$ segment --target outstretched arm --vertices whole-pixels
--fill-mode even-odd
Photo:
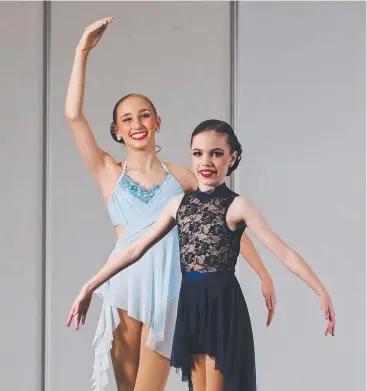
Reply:
[[[182,194],[172,199],[166,206],[156,221],[149,230],[127,248],[123,249],[111,257],[101,269],[101,270],[92,277],[82,288],[80,293],[73,303],[66,325],[69,327],[75,315],[75,328],[78,329],[80,320],[84,323],[93,292],[100,286],[112,277],[121,271],[139,260],[154,244],[158,242],[174,228],[175,224],[175,218],[177,210],[182,198]]]
[[[240,219],[245,222],[248,227],[260,241],[267,248],[280,260],[285,267],[301,279],[321,297],[321,306],[324,312],[324,316],[329,321],[324,335],[331,333],[333,336],[335,331],[335,313],[333,307],[331,298],[327,291],[311,268],[303,258],[294,250],[287,246],[271,228],[263,216],[250,201],[243,197],[237,197],[233,203],[233,208],[231,212],[231,216],[239,216],[233,220]]]

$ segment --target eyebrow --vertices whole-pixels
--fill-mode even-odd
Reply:
[[[147,111],[150,113],[152,112],[148,109],[141,109],[140,108],[139,113]],[[131,115],[133,114],[130,113],[126,113],[119,118],[121,119],[126,116]]]
[[[220,148],[213,148],[215,149],[211,149],[210,152],[216,151],[220,151],[224,152],[224,150]],[[194,147],[193,151],[202,151],[201,149],[195,148]]]

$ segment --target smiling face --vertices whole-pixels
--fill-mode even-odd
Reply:
[[[209,190],[223,183],[228,172],[228,168],[235,163],[237,155],[235,150],[232,154],[228,140],[227,135],[210,130],[198,134],[193,137],[191,149],[192,151],[192,168],[199,181],[199,187],[203,190]]]
[[[156,114],[152,106],[148,100],[141,96],[133,95],[122,101],[117,108],[115,130],[116,135],[121,136],[124,141],[125,145],[129,148],[140,150],[145,150],[150,148],[155,149],[155,133],[159,128],[161,123],[160,119]]]

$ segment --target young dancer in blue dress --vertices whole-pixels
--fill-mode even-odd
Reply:
[[[176,195],[191,191],[197,187],[197,180],[192,171],[181,165],[161,162],[157,156],[155,146],[155,136],[160,127],[161,121],[152,102],[144,96],[133,94],[124,97],[115,105],[110,131],[114,140],[125,145],[128,159],[120,163],[99,147],[83,111],[83,107],[87,60],[90,52],[98,43],[113,18],[105,18],[87,27],[78,45],[70,80],[65,109],[77,146],[87,165],[100,187],[117,234],[118,241],[112,255],[127,246],[143,234],[156,219],[170,199]],[[94,341],[95,358],[92,390],[102,391],[108,382],[107,376],[110,350],[118,391],[153,391],[162,391],[167,381],[181,277],[179,255],[178,230],[174,229],[156,246],[146,253],[139,263],[117,274],[95,292],[103,298],[103,305]],[[262,287],[269,311],[267,324],[269,324],[274,313],[275,299],[271,279],[249,238],[244,234],[242,238],[243,249],[242,254],[259,275],[263,282]]]

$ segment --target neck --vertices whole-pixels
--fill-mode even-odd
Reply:
[[[128,150],[127,158],[128,164],[128,168],[131,170],[136,170],[144,172],[149,172],[157,167],[161,165],[160,161],[155,151],[147,150]]]
[[[224,179],[223,181],[214,185],[208,186],[210,185],[201,184],[199,181],[199,186],[198,186],[200,191],[204,192],[208,192],[212,191],[216,188],[226,182],[225,181]]]

